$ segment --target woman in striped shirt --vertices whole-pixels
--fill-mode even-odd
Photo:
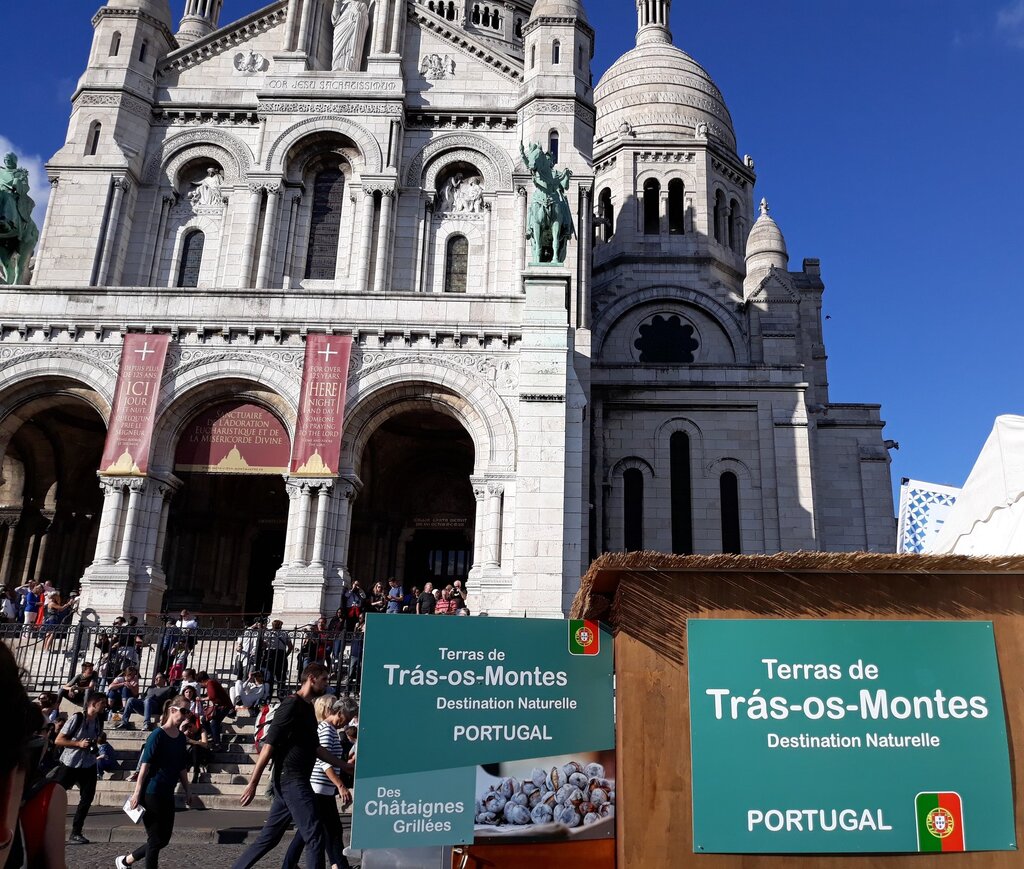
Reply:
[[[310,778],[315,797],[318,818],[323,826],[325,846],[332,869],[348,869],[349,864],[343,853],[344,846],[342,824],[338,810],[337,798],[340,793],[343,806],[351,802],[351,794],[340,778],[341,769],[321,760],[317,760]],[[314,700],[314,710],[318,724],[318,736],[319,744],[337,757],[342,756],[342,746],[338,728],[343,723],[341,709],[335,707],[338,699],[331,695],[324,695]],[[304,846],[303,840],[296,835],[284,858],[281,869],[293,869],[298,865]],[[351,764],[347,764],[346,772],[351,772]]]

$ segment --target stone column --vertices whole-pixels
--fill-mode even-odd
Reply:
[[[283,278],[283,287],[288,290],[292,285],[292,274],[295,267],[295,242],[299,210],[302,196],[301,192],[291,192],[290,199],[289,224],[285,249],[285,260]]]
[[[146,479],[133,478],[126,483],[129,490],[129,496],[127,514],[120,553],[117,564],[122,565],[131,565],[135,559],[135,544],[139,534],[142,515],[142,499],[146,489]]]
[[[285,476],[286,494],[289,500],[282,568],[287,568],[292,562],[298,512],[300,501],[301,488],[299,484]]]
[[[0,516],[0,528],[5,529],[5,539],[2,557],[2,564],[0,564],[0,585],[7,586],[10,582],[13,565],[13,548],[16,531],[20,516],[20,511],[16,513],[8,513]]]
[[[474,569],[478,571],[482,569],[485,560],[484,549],[485,525],[487,518],[485,507],[485,500],[487,493],[486,484],[482,481],[471,481],[473,485],[473,492],[475,500],[474,550],[473,561]]]
[[[395,6],[391,26],[390,43],[389,48],[391,54],[396,55],[401,54],[401,43],[404,30],[404,24],[406,17],[406,0],[395,0]]]
[[[339,478],[336,482],[336,491],[337,495],[334,499],[335,504],[336,530],[334,561],[340,568],[346,580],[349,574],[348,565],[348,549],[351,535],[352,503],[358,495],[359,487],[358,483],[355,479]]]
[[[99,268],[97,272],[97,284],[101,286],[108,284],[112,275],[115,243],[121,223],[121,215],[123,208],[124,194],[130,190],[131,184],[130,180],[122,177],[112,179],[114,189],[111,207],[105,229],[104,241]]]
[[[526,239],[527,201],[527,189],[523,186],[517,186],[516,191],[516,219],[517,223],[515,235],[516,243],[516,261],[515,269],[517,273],[525,267]],[[512,279],[518,282],[518,274],[514,274]]]
[[[421,215],[418,224],[418,236],[416,271],[414,286],[417,291],[422,292],[427,290],[425,285],[427,270],[426,266],[428,242],[430,235],[434,204],[432,195],[428,194],[424,196]]]
[[[291,567],[305,567],[308,563],[306,559],[311,502],[311,492],[310,483],[306,481],[298,482],[299,490],[298,506],[295,518],[293,549]]]
[[[373,291],[379,293],[385,291],[390,262],[391,219],[394,199],[397,191],[393,188],[385,188],[382,192],[382,199],[380,221],[378,232],[376,260],[373,287]]]
[[[247,217],[246,230],[239,263],[239,269],[238,288],[247,288],[250,284],[253,255],[263,188],[261,184],[249,184],[250,195],[249,208]]]
[[[361,214],[359,257],[359,265],[357,275],[357,292],[366,293],[368,289],[370,258],[370,248],[372,237],[374,205],[374,190],[364,187]]]
[[[510,43],[514,41],[514,17],[516,13],[516,7],[510,3],[504,3],[503,7],[505,11],[505,19],[503,23],[503,36],[506,41]]]
[[[117,540],[123,503],[124,484],[122,480],[100,477],[100,484],[104,498],[97,541],[97,547],[94,563],[98,565],[109,565],[115,563],[114,552]]]
[[[38,533],[38,551],[37,551],[35,568],[33,572],[34,578],[38,581],[42,581],[47,578],[43,574],[43,567],[45,556],[50,538],[50,533],[53,529],[53,522],[54,516],[43,512],[43,522]]]
[[[43,223],[36,246],[35,263],[29,282],[33,285],[38,284],[37,277],[40,272],[42,254],[46,249],[46,245],[51,216],[55,210],[55,203],[59,181],[59,176],[54,176],[49,179],[51,191]]]
[[[494,291],[493,266],[491,258],[493,222],[491,202],[487,201],[482,203],[484,220],[483,282],[480,292],[488,295]]]
[[[160,199],[160,211],[156,234],[153,240],[153,250],[147,280],[147,286],[154,286],[156,282],[156,277],[160,262],[161,253],[164,248],[164,235],[169,212],[175,201],[175,195],[171,193],[164,193]]]
[[[296,44],[296,50],[302,53],[308,53],[309,34],[309,30],[312,6],[314,5],[314,0],[303,0],[301,16]]]
[[[257,273],[256,288],[262,289],[267,288],[269,283],[271,259],[271,252],[275,246],[277,225],[276,221],[278,205],[280,200],[279,192],[280,184],[266,184],[267,201]]]
[[[388,4],[387,0],[378,0],[376,7],[376,12],[375,19],[373,23],[372,48],[372,54],[377,55],[384,53],[385,48],[385,44],[388,28],[387,16]]]
[[[580,186],[579,224],[578,234],[580,255],[580,268],[577,279],[578,283],[578,304],[576,324],[579,328],[589,328],[591,316],[590,303],[590,281],[593,245],[593,207],[591,199],[593,187]]]
[[[153,563],[161,572],[164,568],[164,552],[166,547],[167,529],[172,495],[174,490],[168,486],[160,486],[161,500],[160,512]]]
[[[295,50],[296,31],[296,17],[299,0],[289,0],[287,11],[286,20],[285,38],[283,49],[285,51],[290,52]]]
[[[485,545],[486,567],[499,567],[501,562],[500,548],[502,525],[502,498],[504,490],[504,485],[500,483],[487,483],[487,526]]]
[[[316,512],[312,559],[310,563],[310,567],[323,568],[325,564],[326,532],[330,513],[333,480],[324,480],[319,483],[316,504]]]

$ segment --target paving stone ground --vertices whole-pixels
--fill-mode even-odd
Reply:
[[[205,840],[200,841],[186,830],[175,834],[170,845],[160,853],[160,865],[169,869],[227,869],[243,852],[247,845],[212,844]],[[113,869],[115,857],[125,854],[127,846],[115,843],[104,843],[81,846],[67,846],[67,865],[69,869]],[[287,848],[287,843],[283,843],[257,864],[257,869],[277,869],[281,864]]]

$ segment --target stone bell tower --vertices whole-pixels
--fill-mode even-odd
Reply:
[[[178,46],[171,29],[171,15],[168,0],[110,0],[93,16],[94,35],[88,65],[76,88],[66,143],[46,166],[54,188],[49,207],[54,221],[77,223],[78,232],[63,236],[60,246],[45,247],[45,237],[41,242],[34,283],[62,283],[85,286],[117,285],[121,278],[141,169],[149,136],[158,60]],[[81,221],[74,217],[99,203],[106,203],[103,220]]]

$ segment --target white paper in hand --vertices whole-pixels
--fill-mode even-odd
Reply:
[[[141,805],[133,809],[131,806],[131,799],[127,798],[123,807],[123,810],[128,816],[134,824],[137,824],[145,811],[145,808]]]

